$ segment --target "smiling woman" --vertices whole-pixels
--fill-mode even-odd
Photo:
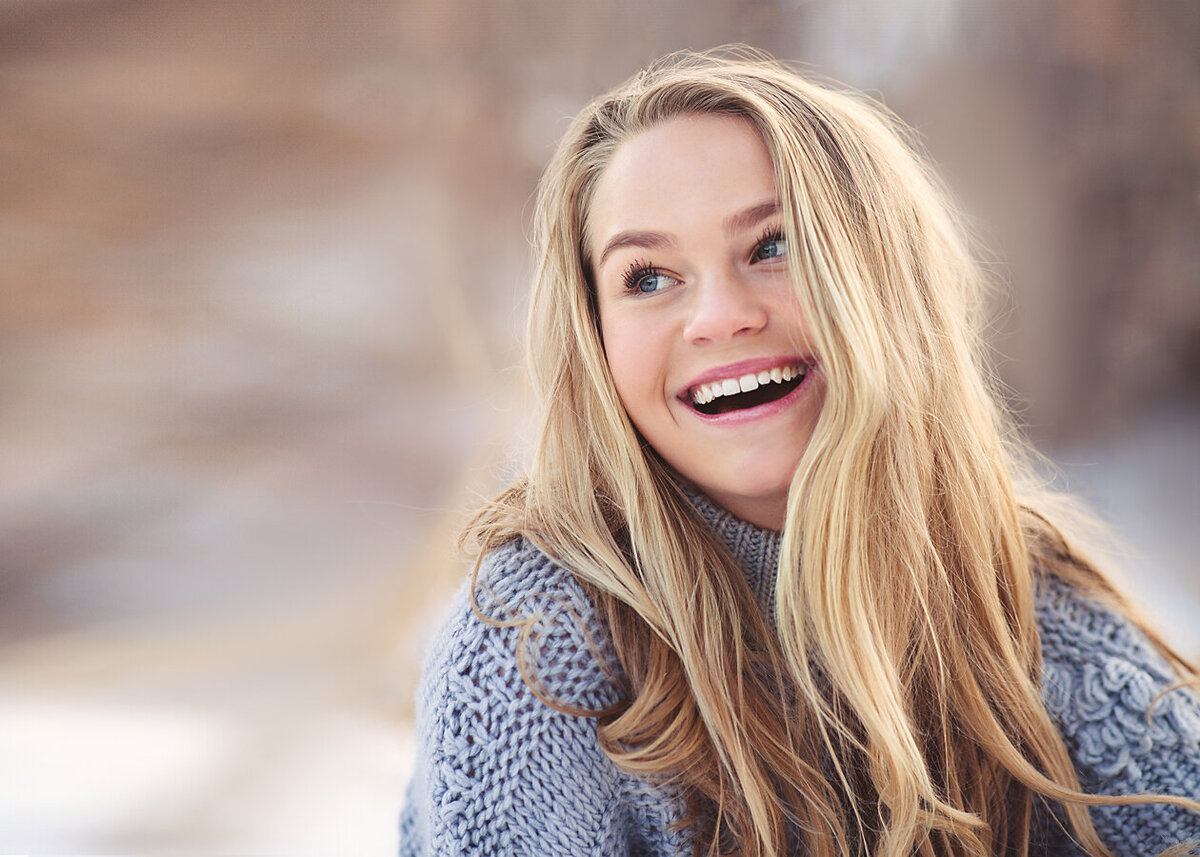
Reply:
[[[401,821],[401,854],[465,854],[1025,855],[1138,855],[1200,846],[1200,712],[1196,668],[1173,653],[1086,555],[1062,499],[1037,488],[1011,423],[992,394],[979,341],[982,277],[946,197],[885,111],[860,96],[813,84],[762,55],[674,55],[584,109],[562,141],[540,184],[536,227],[540,264],[531,305],[528,358],[544,415],[530,472],[484,508],[468,530],[480,559],[428,660],[419,708],[420,755]]]

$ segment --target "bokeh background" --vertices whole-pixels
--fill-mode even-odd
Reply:
[[[30,853],[217,854],[389,854],[410,759],[413,687],[428,636],[465,568],[454,541],[467,509],[517,468],[530,417],[519,365],[531,191],[556,137],[582,103],[663,52],[745,41],[877,95],[917,129],[1002,258],[1013,294],[998,303],[993,335],[1000,368],[1031,435],[1124,537],[1123,576],[1184,650],[1200,654],[1200,3],[1184,0],[627,0],[612,3],[553,0],[299,0],[243,3],[208,0],[0,0],[0,851]]]

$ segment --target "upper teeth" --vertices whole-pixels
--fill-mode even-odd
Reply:
[[[691,392],[694,404],[706,404],[719,397],[752,391],[768,383],[782,383],[804,375],[804,369],[801,363],[787,365],[744,375],[736,378],[729,378],[698,385]]]

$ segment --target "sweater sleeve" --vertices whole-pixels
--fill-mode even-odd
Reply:
[[[1087,598],[1055,577],[1042,580],[1037,603],[1044,657],[1043,693],[1048,709],[1059,726],[1085,791],[1103,795],[1167,794],[1200,799],[1200,698],[1192,689],[1179,689],[1157,696],[1178,681],[1172,669],[1141,631],[1126,618]],[[1193,844],[1189,854],[1200,854],[1200,814],[1163,804],[1093,808],[1091,816],[1101,838],[1118,857],[1143,857],[1185,841]]]
[[[518,668],[521,628],[485,622],[474,613],[466,590],[461,591],[426,663],[418,704],[418,759],[400,821],[400,855],[609,855],[629,852],[630,823],[621,799],[622,776],[598,745],[595,718],[562,713],[535,696]],[[477,602],[486,617],[503,620],[536,617],[522,658],[551,699],[595,711],[618,700],[607,633],[592,604],[573,576],[527,545],[514,542],[486,556],[478,578]]]

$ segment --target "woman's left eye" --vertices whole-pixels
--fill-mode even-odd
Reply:
[[[771,259],[782,257],[786,255],[786,240],[779,230],[763,237],[755,246],[752,261],[757,262],[767,261]]]

